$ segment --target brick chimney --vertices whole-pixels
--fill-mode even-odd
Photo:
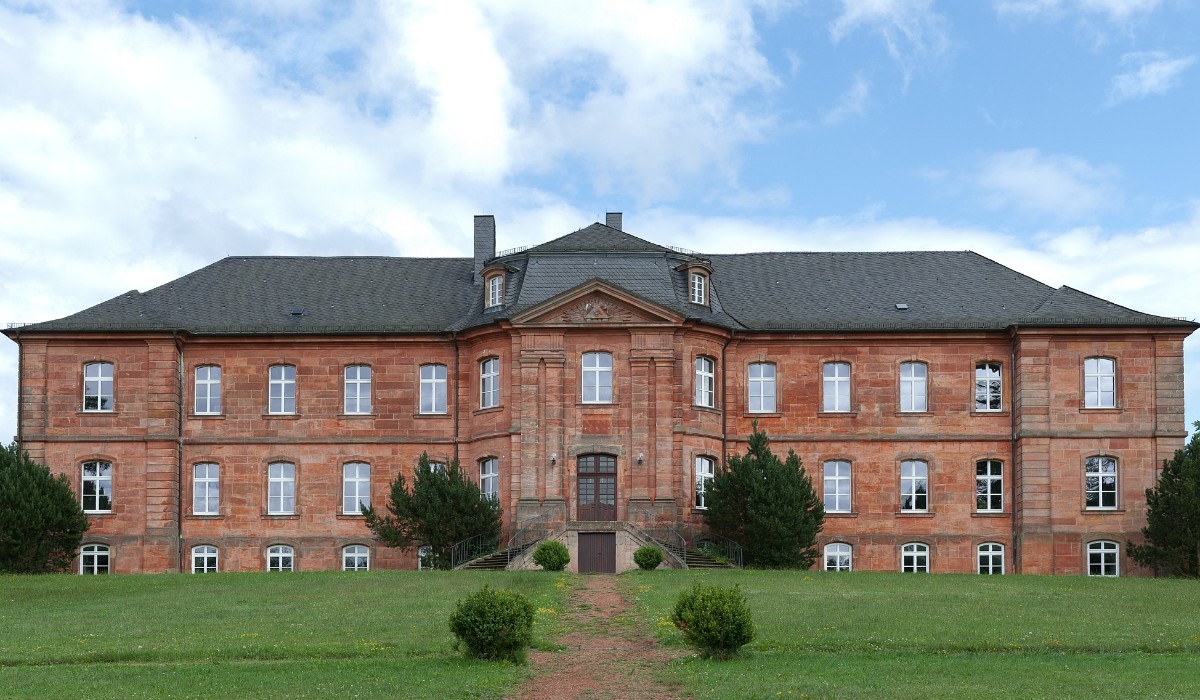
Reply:
[[[496,230],[495,219],[493,215],[475,215],[474,220],[474,278],[476,282],[482,282],[481,272],[484,267],[486,261],[494,257],[496,253]]]
[[[606,225],[617,230],[622,230],[622,212],[608,212],[606,215]]]

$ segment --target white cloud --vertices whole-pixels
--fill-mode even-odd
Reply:
[[[830,26],[831,38],[836,44],[860,28],[877,33],[883,41],[889,54],[903,69],[906,86],[915,70],[926,62],[946,52],[950,46],[948,24],[944,17],[934,11],[932,0],[841,0],[841,12]]]
[[[1126,70],[1113,78],[1106,106],[1111,106],[1127,100],[1141,99],[1153,95],[1163,95],[1180,84],[1183,72],[1195,62],[1196,56],[1170,57],[1162,52],[1138,52],[1125,54],[1121,60],[1121,66],[1127,66]]]
[[[1151,13],[1161,4],[1161,0],[994,0],[993,7],[998,14],[1028,18],[1056,18],[1068,13],[1078,13],[1084,15],[1100,15],[1114,24],[1123,24],[1135,17]]]
[[[836,105],[826,113],[823,120],[827,124],[837,124],[849,118],[863,114],[868,106],[870,95],[870,84],[862,74],[857,74],[853,84],[841,97]]]
[[[1064,220],[1090,217],[1112,205],[1119,197],[1113,183],[1117,175],[1113,168],[1094,166],[1078,156],[1044,155],[1036,149],[1022,149],[992,154],[984,160],[972,181],[985,205],[994,209],[1010,209],[1029,214]]]

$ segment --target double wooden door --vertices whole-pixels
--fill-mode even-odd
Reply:
[[[616,487],[617,481],[616,458],[610,455],[593,454],[579,456],[577,475],[577,516],[578,520],[603,521],[616,521]]]

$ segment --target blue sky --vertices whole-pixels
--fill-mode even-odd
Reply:
[[[500,248],[537,244],[622,210],[627,231],[658,242],[714,253],[756,250],[975,250],[1053,286],[1068,285],[1150,313],[1200,319],[1195,267],[1200,259],[1200,64],[1200,8],[1195,0],[929,0],[509,2],[317,2],[274,0],[222,3],[0,2],[0,323],[34,322],[64,316],[134,288],[144,291],[230,254],[470,255],[472,214],[496,214]],[[15,434],[16,346],[0,340],[0,437]],[[1187,342],[1188,422],[1200,420],[1200,338]]]

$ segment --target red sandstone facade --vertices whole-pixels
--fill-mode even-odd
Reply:
[[[339,569],[346,545],[367,546],[373,568],[416,568],[417,557],[377,545],[359,515],[343,514],[343,464],[370,464],[370,502],[381,507],[397,473],[411,474],[422,451],[438,462],[457,458],[468,473],[478,474],[483,459],[498,460],[498,492],[507,527],[549,511],[579,520],[578,459],[585,454],[616,457],[616,520],[625,522],[636,508],[699,524],[694,468],[698,456],[718,461],[743,450],[754,421],[769,434],[775,452],[797,451],[819,491],[826,461],[850,462],[850,512],[828,514],[819,544],[848,543],[856,570],[899,571],[905,543],[925,544],[931,572],[975,573],[980,544],[1001,544],[1005,573],[1087,574],[1087,545],[1099,539],[1119,543],[1119,574],[1143,574],[1125,556],[1125,544],[1145,523],[1145,489],[1185,437],[1182,344],[1191,327],[1062,328],[1014,327],[1002,331],[846,332],[769,332],[732,330],[699,323],[597,280],[500,322],[458,332],[396,335],[208,336],[182,332],[105,333],[9,332],[20,345],[20,443],[33,457],[70,477],[79,492],[84,462],[111,463],[112,513],[94,514],[85,542],[108,546],[111,571],[123,573],[191,571],[194,546],[216,547],[222,571],[265,569],[270,545],[292,546],[297,570]],[[1096,455],[1117,462],[1116,506],[1099,509],[1086,505],[1085,461]],[[1115,360],[1116,399],[1112,408],[1085,408],[1085,359]],[[112,411],[86,411],[80,402],[86,364],[99,362],[113,365]],[[612,356],[612,402],[585,403],[582,357],[597,351]],[[268,464],[294,464],[295,502],[290,514],[269,514]],[[822,369],[829,361],[849,364],[849,411],[824,412]],[[992,459],[1002,465],[1002,508],[996,513],[977,509],[977,462]],[[901,462],[915,459],[927,464],[927,508],[902,511]],[[220,466],[218,513],[195,513],[193,467],[206,463]],[[1002,395],[1000,410],[976,411],[975,372],[982,361],[1001,365]],[[752,362],[775,366],[775,410],[751,412],[748,382]],[[294,414],[269,413],[269,367],[295,367]],[[448,404],[444,413],[422,413],[420,367],[445,366]],[[926,366],[926,411],[901,411],[901,362]],[[215,415],[196,414],[196,367],[220,367],[222,407]],[[370,367],[370,413],[344,413],[346,366]],[[713,407],[696,406],[696,357],[711,358],[715,370]],[[481,409],[481,361],[499,359],[499,406]]]

